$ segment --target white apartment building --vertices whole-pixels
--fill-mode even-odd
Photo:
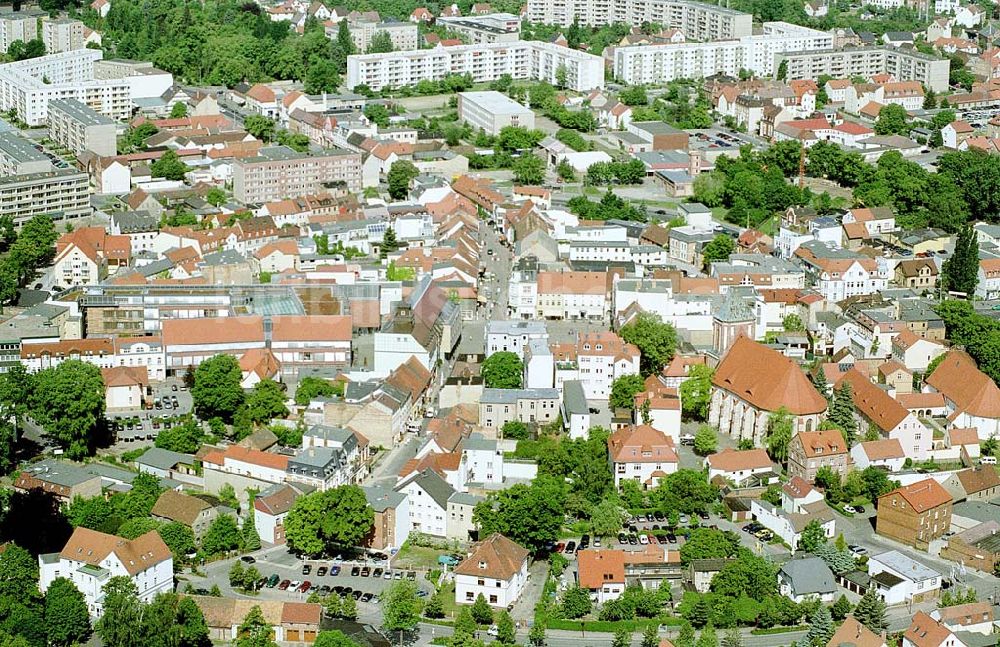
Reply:
[[[494,534],[474,546],[469,556],[455,567],[455,598],[457,603],[472,604],[481,594],[490,606],[502,609],[512,605],[520,596],[527,582],[529,551],[502,535]]]
[[[775,57],[778,53],[806,51],[831,48],[834,40],[830,33],[781,22],[768,22],[763,25],[764,34],[748,35],[736,40],[676,43],[622,47],[614,50],[614,75],[617,80],[630,84],[662,83],[681,78],[704,78],[719,73],[737,77],[741,69],[749,70],[760,76],[771,76],[776,72]]]
[[[586,400],[605,400],[609,399],[613,381],[625,375],[640,374],[640,352],[635,345],[626,343],[615,332],[606,332],[579,333],[575,344],[561,344],[554,348],[556,369],[556,386],[561,389],[566,381],[579,380],[583,388]]]
[[[600,57],[546,42],[532,40],[447,47],[439,45],[433,49],[401,51],[384,54],[353,55],[348,57],[347,85],[351,88],[363,83],[374,90],[407,86],[424,79],[438,81],[452,74],[470,74],[474,82],[490,82],[508,73],[514,79],[536,79],[555,84],[558,70],[565,69],[567,89],[583,91],[604,87],[604,60]]]
[[[835,79],[851,78],[857,76],[869,78],[881,73],[888,73],[898,81],[918,81],[935,92],[946,92],[949,87],[949,60],[935,57],[910,49],[899,49],[888,47],[865,47],[853,49],[834,50],[828,48],[824,50],[788,50],[775,56],[774,69],[778,69],[782,62],[786,62],[787,80],[814,79],[827,74]]]
[[[438,17],[435,23],[444,26],[449,30],[464,36],[470,44],[507,42],[518,41],[521,24],[521,18],[513,14],[505,13],[495,13],[485,15],[476,15],[465,17]]]
[[[689,39],[703,41],[738,38],[752,34],[752,15],[712,4],[679,0],[528,0],[526,20],[537,23],[556,24],[567,26],[578,20],[581,24],[597,26],[619,23],[633,25],[640,25],[645,22],[660,24],[665,28],[679,29]]]
[[[529,108],[516,102],[500,92],[489,90],[477,92],[459,92],[457,108],[459,119],[470,125],[475,130],[481,129],[491,135],[496,135],[506,126],[518,126],[534,130],[535,122],[535,115]]]
[[[317,193],[329,189],[328,185],[342,183],[348,191],[357,192],[361,190],[361,157],[359,153],[340,149],[329,149],[320,154],[299,153],[285,146],[275,146],[261,149],[255,157],[239,159],[233,163],[233,194],[235,199],[245,204],[273,201]]]
[[[84,25],[81,21],[67,18],[43,20],[42,25],[42,37],[46,52],[50,54],[65,52],[84,48]]]
[[[358,52],[366,52],[376,34],[385,33],[389,35],[394,50],[413,50],[418,48],[418,27],[415,23],[393,21],[381,22],[362,20],[348,23],[348,28]],[[336,39],[337,27],[327,27],[327,36]]]
[[[99,618],[103,613],[104,587],[112,577],[121,576],[128,577],[136,586],[139,600],[149,603],[157,594],[173,591],[173,563],[171,551],[154,530],[132,540],[128,540],[78,526],[60,553],[39,555],[39,589],[44,593],[56,578],[62,577],[70,580],[83,595],[92,618]]]
[[[11,44],[15,41],[27,42],[38,38],[37,16],[26,13],[17,12],[0,16],[0,53],[6,53]]]
[[[74,169],[61,169],[33,173],[5,176],[0,172],[0,216],[11,216],[16,226],[20,226],[35,215],[42,214],[61,214],[62,219],[70,219],[91,215],[92,209],[89,201],[90,195],[90,183],[88,174]]]
[[[76,99],[57,99],[49,102],[49,137],[77,155],[88,150],[104,157],[117,155],[116,139],[117,129],[113,120],[96,112]]]
[[[48,115],[48,102],[54,99],[77,99],[95,111],[117,120],[125,120],[131,116],[132,105],[130,84],[124,79],[95,80],[94,65],[104,54],[99,50],[84,48],[0,65],[0,111],[16,110],[20,118],[30,126],[45,125]]]
[[[548,341],[548,334],[545,323],[540,321],[491,320],[486,324],[485,356],[488,357],[497,352],[512,352],[516,354],[523,360],[526,348],[531,340],[539,339],[544,341]]]
[[[53,166],[48,156],[43,152],[31,141],[23,137],[16,131],[0,133],[0,175],[15,175],[46,172],[52,170]]]

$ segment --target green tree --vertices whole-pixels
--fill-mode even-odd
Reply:
[[[739,538],[731,532],[718,530],[711,528],[700,527],[692,529],[688,539],[681,547],[680,554],[682,564],[687,565],[693,560],[700,559],[713,559],[728,558],[734,556],[739,546]]]
[[[691,623],[685,620],[681,625],[677,639],[674,643],[676,647],[694,647],[696,641],[695,638],[695,632]]]
[[[570,586],[564,592],[560,604],[560,614],[563,618],[570,619],[575,619],[580,618],[590,613],[592,606],[590,596],[588,591],[578,586]]]
[[[105,406],[104,385],[100,369],[94,365],[77,360],[67,360],[55,367],[45,369],[35,374],[32,379],[33,386],[29,398],[29,407],[32,419],[43,427],[47,434],[59,442],[69,458],[78,459],[89,454],[93,448],[99,426],[103,420]]]
[[[743,647],[742,633],[738,627],[734,626],[728,629],[721,642],[722,647]]]
[[[781,464],[786,463],[788,456],[788,448],[791,440],[793,428],[793,421],[788,411],[782,406],[774,413],[769,416],[768,423],[768,433],[766,439],[767,450],[772,459]]]
[[[261,542],[259,534],[254,523],[245,523],[244,524],[241,530],[241,549],[249,552],[259,550],[261,547]]]
[[[710,622],[702,631],[696,643],[696,647],[719,647],[719,643],[716,631],[713,625]]]
[[[946,290],[963,293],[970,298],[975,292],[978,281],[979,261],[979,254],[978,233],[969,224],[958,230],[954,252],[942,265],[942,280],[943,286]]]
[[[818,647],[825,647],[835,632],[835,628],[830,610],[826,605],[820,603],[810,618],[809,629],[806,636],[806,640],[812,645]]]
[[[386,177],[388,184],[390,197],[395,200],[400,200],[405,199],[409,191],[409,184],[420,172],[412,162],[405,160],[397,160],[391,165]]]
[[[132,647],[143,643],[141,619],[143,611],[143,603],[139,600],[137,587],[128,576],[114,576],[103,586],[104,598],[104,612],[95,627],[106,647]]]
[[[366,53],[388,53],[393,51],[393,45],[391,37],[389,33],[384,31],[377,31],[372,37],[368,47]]]
[[[246,399],[246,406],[251,421],[255,424],[263,424],[275,418],[284,418],[290,413],[285,404],[285,393],[282,386],[270,379],[266,379],[256,383]]]
[[[529,644],[533,647],[546,647],[546,637],[544,624],[537,622],[532,625],[529,631],[528,638]]]
[[[25,549],[14,543],[10,543],[4,552],[0,553],[0,598],[25,601],[36,599],[39,595],[38,587],[39,573],[38,561]]]
[[[240,544],[240,533],[235,518],[228,514],[220,514],[211,524],[202,539],[202,551],[210,556],[237,549]]]
[[[501,436],[506,439],[523,440],[529,439],[530,433],[527,424],[524,423],[517,420],[512,420],[505,423],[501,428]]]
[[[263,615],[260,606],[255,605],[247,615],[237,629],[237,636],[233,643],[233,647],[273,647],[277,644],[272,640],[272,628]]]
[[[888,628],[888,623],[886,615],[886,604],[878,594],[875,587],[870,587],[854,609],[853,616],[862,624],[872,631],[878,634]]]
[[[171,150],[167,150],[149,166],[152,177],[175,181],[183,180],[187,171],[189,170],[187,165],[180,159],[175,151]]]
[[[800,332],[805,331],[805,327],[799,315],[793,313],[786,316],[782,321],[783,327],[786,332]]]
[[[382,595],[382,601],[383,625],[388,631],[397,632],[409,631],[415,628],[420,619],[420,602],[417,596],[416,585],[409,581],[403,580],[394,582]]]
[[[828,420],[839,428],[845,440],[849,447],[854,444],[857,434],[857,424],[854,414],[853,392],[850,382],[845,379],[835,391],[833,399],[829,409]]]
[[[182,561],[186,555],[196,552],[195,536],[191,528],[179,522],[169,522],[156,529],[166,545],[170,548],[174,556],[174,561]],[[253,527],[252,523],[248,526]]]
[[[658,315],[642,312],[629,323],[621,328],[620,335],[625,342],[636,345],[641,353],[640,365],[642,374],[646,376],[659,374],[662,370],[673,358],[677,345],[676,330],[672,324],[663,322]]]
[[[711,583],[711,589],[715,594],[737,597],[744,593],[755,600],[759,601],[777,593],[776,569],[772,563],[763,557],[754,555],[744,548],[738,551],[737,558],[727,563],[713,579]]]
[[[818,521],[814,519],[808,522],[801,534],[798,544],[798,548],[807,552],[814,553],[819,546],[828,542],[823,528]]]
[[[613,638],[612,647],[629,647],[632,643],[632,634],[631,630],[625,627],[623,627],[616,630]]]
[[[473,520],[480,530],[480,536],[485,537],[499,532],[534,553],[542,551],[548,543],[557,538],[565,516],[565,488],[561,481],[549,475],[540,475],[530,484],[517,484],[490,497],[475,506]]]
[[[486,388],[493,388],[516,389],[521,388],[522,382],[523,363],[516,353],[505,351],[500,351],[492,354],[486,358],[481,367],[481,374]]]
[[[843,593],[837,600],[831,608],[831,614],[833,619],[839,622],[842,622],[852,610],[852,605]]]
[[[187,104],[181,101],[178,101],[171,106],[170,118],[174,119],[183,118],[188,116],[188,111]]]
[[[591,512],[590,519],[592,531],[595,537],[608,537],[613,535],[622,528],[623,512],[620,502],[612,498],[607,498],[595,506]]]
[[[516,159],[511,167],[513,173],[514,181],[519,184],[534,185],[541,184],[545,178],[545,163],[539,156],[529,153],[525,153]]]
[[[675,510],[681,513],[689,514],[705,510],[718,501],[719,493],[718,487],[710,483],[707,478],[707,473],[690,469],[683,468],[661,479],[658,487],[650,493],[651,503],[664,512]]]
[[[493,623],[493,612],[482,593],[480,593],[476,598],[470,610],[473,618],[479,625],[488,625]]]
[[[242,372],[235,357],[231,355],[217,355],[202,362],[195,371],[195,380],[191,392],[195,408],[200,418],[204,420],[217,417],[230,422],[244,401],[245,395],[241,385]]]
[[[350,621],[356,621],[358,616],[356,600],[350,596],[346,596],[344,597],[341,609],[341,617]]]
[[[568,161],[567,159],[562,159],[556,167],[556,172],[559,178],[565,182],[572,182],[576,181],[576,172],[572,165]]]
[[[341,79],[338,68],[332,61],[322,60],[317,60],[312,63],[306,73],[304,81],[305,91],[308,94],[336,93],[341,83]]]
[[[682,412],[686,418],[705,421],[708,417],[708,408],[710,403],[712,382],[714,370],[706,364],[694,364],[688,371],[687,379],[681,384],[680,391],[682,406]]]
[[[345,634],[338,630],[326,630],[319,633],[316,637],[313,647],[362,647],[362,645],[351,639]]]
[[[244,129],[254,137],[265,142],[269,142],[273,140],[275,136],[276,130],[275,122],[269,118],[258,115],[252,115],[244,118]]]
[[[877,135],[908,135],[910,127],[907,121],[907,112],[905,108],[896,104],[887,104],[881,108],[874,129]]]
[[[444,618],[445,614],[443,599],[443,595],[440,590],[432,595],[428,600],[427,604],[424,606],[423,613],[425,617],[433,619],[439,619]]]
[[[389,227],[384,233],[382,242],[380,246],[380,258],[384,259],[389,255],[395,252],[401,247],[397,239],[396,234],[393,228]]]
[[[322,397],[329,397],[335,394],[335,388],[328,380],[316,377],[306,376],[299,381],[295,393],[295,403],[300,406],[307,406],[312,399]]]
[[[189,416],[181,423],[169,428],[161,429],[155,441],[155,447],[183,453],[195,454],[207,438],[199,422]]]
[[[225,203],[228,199],[225,191],[217,187],[212,187],[206,194],[205,199],[208,203],[218,207]]]
[[[319,555],[331,546],[355,546],[369,533],[374,523],[374,512],[368,504],[363,491],[358,486],[344,485],[335,488],[302,496],[295,501],[285,520],[286,539],[293,550],[309,555]]]
[[[635,85],[625,88],[619,95],[619,101],[624,104],[630,106],[634,106],[647,105],[649,102],[645,87],[641,85]]]
[[[695,453],[700,456],[707,456],[714,453],[717,449],[718,441],[716,431],[711,425],[701,425],[695,435],[694,444]]]
[[[718,234],[703,247],[702,255],[705,266],[708,267],[712,262],[723,261],[727,261],[731,255],[735,250],[735,242],[731,236],[724,234]]]
[[[624,375],[614,380],[609,400],[609,404],[613,410],[620,408],[631,409],[635,409],[635,396],[644,390],[645,384],[641,375],[634,374],[630,375]]]
[[[65,506],[64,511],[67,519],[73,527],[83,527],[110,534],[114,534],[120,524],[121,520],[114,517],[114,512],[111,502],[102,496],[86,498],[76,495],[69,504]]]

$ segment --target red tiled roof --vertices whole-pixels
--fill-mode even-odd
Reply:
[[[821,413],[827,409],[827,401],[816,390],[799,367],[789,358],[744,336],[739,336],[718,367],[712,379],[713,385],[731,392],[759,409],[773,412],[784,406],[792,415],[805,415]]]

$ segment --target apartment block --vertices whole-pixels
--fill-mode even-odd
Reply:
[[[384,54],[353,55],[348,57],[347,85],[351,88],[363,83],[374,90],[407,86],[424,79],[438,81],[452,74],[470,74],[474,82],[490,82],[508,73],[513,79],[528,79],[541,80],[555,84],[558,70],[565,70],[567,87],[578,92],[604,87],[604,63],[601,57],[545,42],[534,40],[445,47],[440,45],[432,49],[403,51]]]
[[[15,131],[0,133],[0,176],[36,173],[52,170],[52,164],[48,156],[43,153],[35,144],[20,135]]]
[[[415,23],[392,21],[381,22],[371,21],[355,21],[349,23],[349,30],[357,51],[366,53],[376,33],[388,33],[394,50],[410,50],[418,48],[418,27]],[[332,36],[336,37],[336,27],[334,27]],[[328,37],[331,37],[329,32],[328,28]]]
[[[829,48],[817,51],[804,50],[783,52],[776,55],[774,65],[775,71],[785,61],[787,70],[787,80],[812,79],[827,75],[837,78],[850,78],[856,76],[870,78],[877,74],[886,73],[892,75],[898,81],[918,81],[935,92],[947,92],[949,79],[949,61],[913,50],[884,47],[865,47],[853,49],[833,50]]]
[[[59,99],[49,102],[49,134],[52,139],[78,155],[84,151],[92,151],[101,156],[113,156],[117,154],[116,143],[116,126],[113,120],[98,113],[76,99]]]
[[[10,46],[15,41],[27,42],[38,38],[37,16],[27,13],[18,12],[0,15],[0,53],[6,53]]]
[[[521,24],[521,18],[513,14],[505,13],[494,13],[484,15],[461,17],[439,17],[436,23],[443,26],[448,30],[459,34],[466,38],[470,44],[509,42],[518,41]]]
[[[630,84],[662,83],[681,78],[704,78],[719,73],[737,77],[741,69],[749,70],[760,76],[771,76],[776,72],[775,56],[785,52],[808,52],[832,47],[832,34],[783,22],[763,23],[763,34],[743,36],[737,40],[725,40],[709,42],[692,42],[622,47],[614,50],[614,75],[619,81]]]
[[[47,53],[51,54],[71,51],[84,48],[84,26],[81,21],[67,18],[46,20],[42,21],[42,37]]]
[[[482,91],[480,92],[462,92],[458,94],[458,101],[457,110],[459,119],[466,122],[474,129],[481,129],[491,135],[497,135],[501,129],[507,126],[520,126],[533,130],[535,123],[535,115],[530,109],[516,102],[499,92],[495,91]]]
[[[30,126],[44,125],[48,117],[48,103],[55,99],[77,99],[95,111],[117,120],[125,120],[131,116],[132,100],[132,87],[126,79],[97,80],[94,75],[95,63],[104,56],[100,50],[84,48],[0,65],[0,111],[16,110],[20,118]]]
[[[349,192],[359,192],[361,188],[361,157],[359,153],[340,149],[330,149],[316,155],[296,152],[285,146],[262,148],[256,157],[237,160],[233,166],[233,188],[234,198],[246,204],[273,201],[317,193],[342,184]]]
[[[640,25],[645,22],[660,24],[664,28],[680,29],[688,39],[702,41],[741,38],[752,34],[752,15],[710,4],[680,0],[528,0],[526,19],[530,22],[569,26],[576,20],[585,25],[598,26],[618,23],[633,25]]]
[[[91,215],[92,211],[89,201],[90,189],[88,174],[74,169],[62,169],[43,172],[4,176],[0,172],[0,216],[11,216],[18,227],[35,215],[44,214],[52,214],[58,220],[60,216],[64,219],[74,218]]]

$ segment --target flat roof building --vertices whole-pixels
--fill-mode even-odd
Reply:
[[[0,53],[6,53],[11,44],[15,41],[21,41],[25,43],[38,38],[37,27],[37,16],[26,12],[15,12],[0,15]]]
[[[470,44],[508,42],[513,42],[519,40],[521,21],[520,17],[510,13],[494,13],[485,15],[464,17],[438,17],[437,23],[443,25],[449,30],[457,33],[467,38]]]
[[[589,0],[577,2],[564,2],[560,0],[527,0],[526,19],[530,22],[570,26],[575,20],[584,25],[597,26],[616,24],[639,25],[646,23],[660,24],[664,29],[679,29],[689,39],[703,41],[740,38],[752,34],[752,18],[750,14],[711,4],[681,0]]]
[[[13,175],[44,172],[52,170],[52,164],[48,156],[36,147],[34,143],[14,131],[0,133],[0,175]]]
[[[827,75],[837,79],[857,76],[871,78],[878,74],[888,73],[898,81],[918,81],[935,92],[947,92],[949,85],[949,60],[929,55],[915,50],[886,47],[865,47],[860,48],[837,50],[832,49],[788,51],[775,55],[774,70],[778,69],[782,62],[786,63],[787,80],[814,79]]]
[[[502,93],[490,90],[478,92],[462,92],[458,94],[457,110],[459,119],[466,122],[474,129],[481,129],[491,135],[497,135],[502,128],[509,126],[518,126],[534,130],[535,122],[535,115],[530,109],[514,101]]]
[[[98,113],[76,99],[57,99],[49,102],[49,137],[77,155],[85,151],[91,151],[103,157],[117,155],[116,139],[117,129],[114,120]]]
[[[235,199],[245,204],[269,202],[317,193],[339,184],[345,186],[348,191],[357,192],[361,191],[361,157],[359,153],[341,149],[329,149],[317,154],[300,153],[284,146],[274,146],[261,149],[257,156],[236,160],[233,165],[233,194]]]
[[[90,193],[89,174],[73,169],[62,169],[43,172],[4,176],[0,172],[0,216],[12,216],[15,226],[20,226],[35,215],[44,214],[51,214],[54,220],[75,218],[89,215],[93,212],[89,201]]]
[[[66,18],[50,19],[42,21],[42,39],[45,46],[45,51],[50,54],[65,52],[84,48],[84,24],[79,20]]]

